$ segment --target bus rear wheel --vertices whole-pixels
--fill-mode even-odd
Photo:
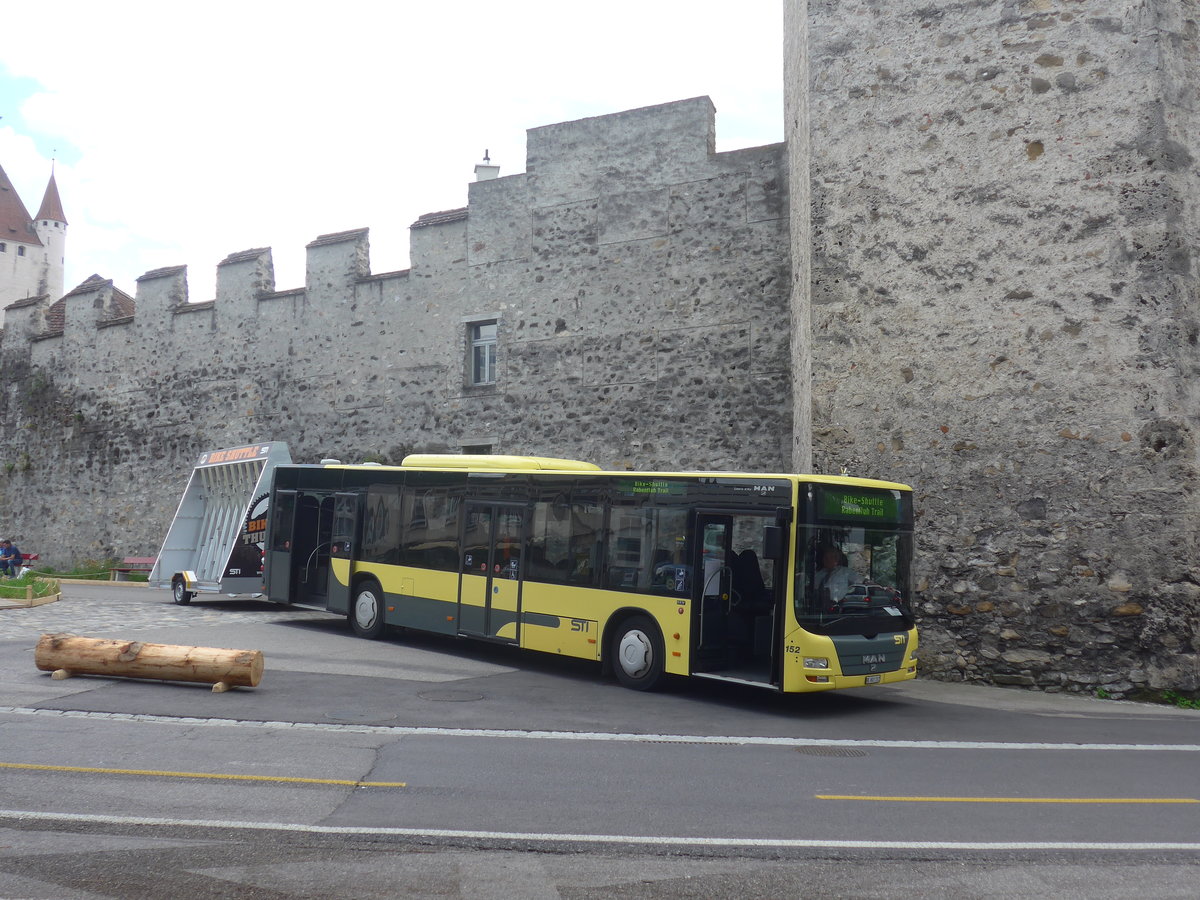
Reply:
[[[644,691],[653,690],[661,684],[664,676],[664,655],[663,642],[657,626],[648,616],[638,615],[626,619],[615,629],[610,646],[610,656],[617,679],[625,687]]]
[[[172,593],[174,603],[180,605],[186,605],[190,604],[193,597],[193,593],[187,590],[183,578],[177,576],[172,583]]]
[[[384,629],[383,593],[377,582],[371,581],[364,581],[355,588],[348,616],[353,630],[358,636],[370,639],[377,639],[382,636]]]

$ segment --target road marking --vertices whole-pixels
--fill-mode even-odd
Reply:
[[[597,834],[542,833],[446,829],[356,826],[326,826],[296,823],[196,820],[40,812],[0,809],[0,818],[25,821],[85,823],[106,825],[165,826],[210,829],[291,832],[317,835],[434,838],[536,842],[560,844],[584,843],[703,847],[760,847],[794,849],[821,849],[830,848],[902,850],[1061,851],[1200,851],[1200,842],[985,842],[827,840]]]
[[[405,782],[372,782],[348,780],[220,773],[203,773],[72,766],[0,762],[0,768],[57,772],[124,775],[172,778],[204,779],[328,785],[362,787],[377,787],[398,788],[407,787]]]
[[[0,714],[31,715],[170,725],[229,727],[403,736],[498,738],[600,742],[714,744],[794,748],[803,747],[863,747],[889,749],[1036,750],[1073,751],[1115,751],[1200,752],[1200,744],[1144,744],[959,741],[871,740],[780,737],[541,731],[340,724],[182,717],[143,714],[109,713],[84,710],[60,710],[0,706]]]
[[[889,802],[998,803],[1071,804],[1200,804],[1200,799],[1190,798],[1057,798],[1035,797],[1026,798],[1014,797],[948,797],[926,796],[879,796],[857,795],[815,795],[815,799],[826,800]]]

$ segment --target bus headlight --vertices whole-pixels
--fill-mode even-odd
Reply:
[[[803,667],[811,669],[825,669],[829,668],[829,662],[827,658],[803,657]]]

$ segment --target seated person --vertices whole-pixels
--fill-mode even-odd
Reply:
[[[0,574],[7,576],[14,576],[18,575],[22,566],[22,556],[19,548],[10,541],[6,539],[0,542]]]
[[[824,545],[821,549],[821,568],[816,572],[815,586],[819,597],[824,597],[830,602],[836,603],[844,597],[852,585],[858,582],[857,576],[848,568],[848,561],[844,553],[833,545]]]

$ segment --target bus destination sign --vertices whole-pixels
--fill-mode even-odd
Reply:
[[[820,514],[822,518],[882,522],[894,522],[898,520],[900,511],[898,498],[893,493],[881,491],[847,490],[826,487],[821,490]]]
[[[629,495],[661,495],[682,496],[686,495],[686,486],[683,482],[644,478],[622,479],[618,481],[618,486],[621,493]]]

